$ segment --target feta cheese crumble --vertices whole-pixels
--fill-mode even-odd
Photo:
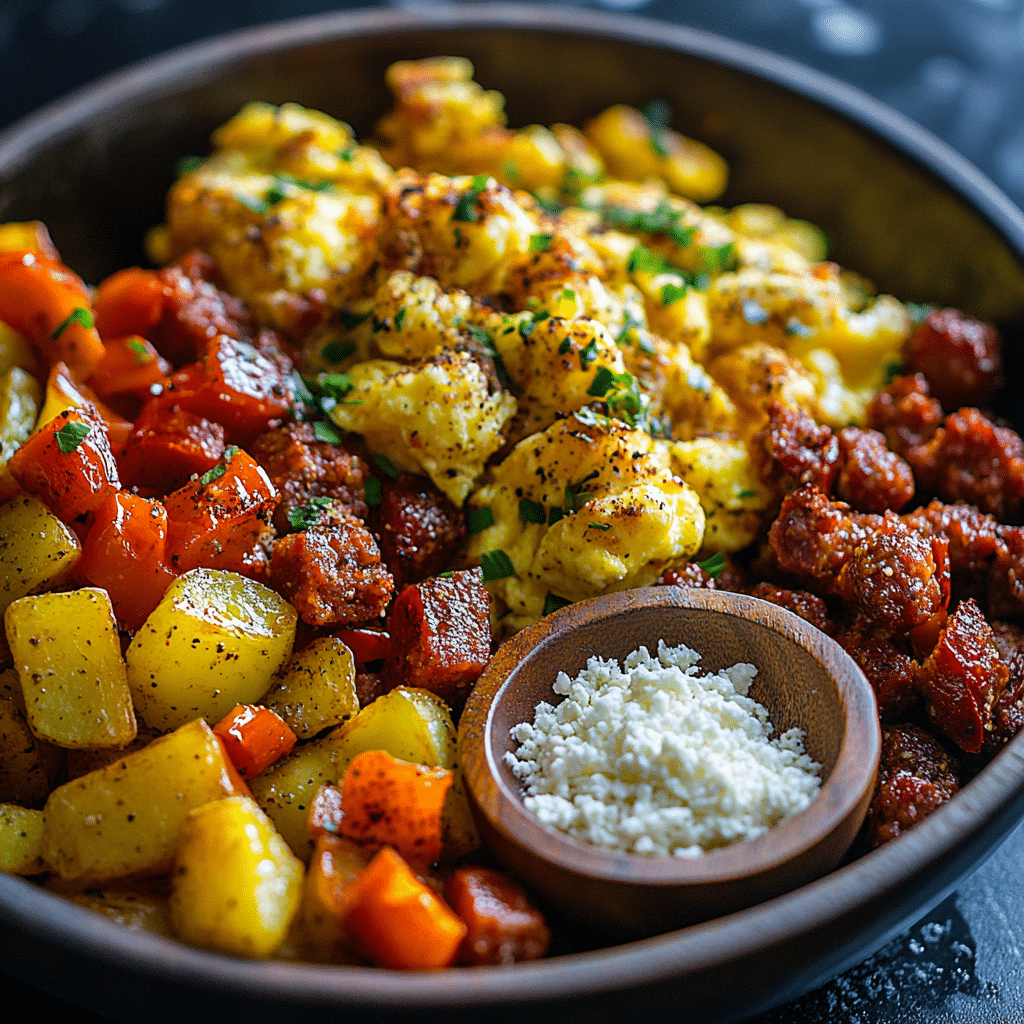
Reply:
[[[714,674],[698,675],[700,654],[682,645],[670,648],[660,640],[656,659],[643,647],[628,656],[621,669],[618,662],[594,657],[574,680],[559,671],[552,690],[566,697],[556,708],[544,701],[537,706],[533,723],[524,722],[511,729],[519,748],[504,758],[524,787],[524,804],[540,821],[591,845],[625,853],[687,857],[763,834],[784,818],[804,809],[819,791],[821,767],[804,752],[805,732],[794,728],[773,739],[767,710],[746,695],[757,668],[743,662]]]

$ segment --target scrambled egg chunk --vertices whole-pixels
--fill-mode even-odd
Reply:
[[[446,350],[438,356],[411,367],[393,361],[371,360],[354,365],[348,372],[353,388],[330,412],[334,422],[342,429],[362,435],[372,451],[389,459],[399,470],[426,475],[455,505],[461,505],[480,476],[487,461],[503,444],[503,427],[516,411],[515,399],[503,392],[491,393],[487,375],[468,353]]]
[[[491,473],[489,481],[469,498],[470,511],[488,508],[495,523],[472,537],[468,556],[477,560],[496,550],[506,553],[515,574],[489,583],[505,628],[514,631],[536,620],[550,605],[651,584],[666,570],[682,563],[701,547],[705,518],[696,492],[673,474],[666,445],[618,421],[584,422],[572,415],[521,441]]]

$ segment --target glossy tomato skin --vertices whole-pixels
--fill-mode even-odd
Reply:
[[[94,302],[95,326],[104,342],[129,335],[139,335],[148,338],[152,328],[159,322],[164,310],[164,284],[157,272],[134,267],[117,271],[100,283]]]
[[[163,504],[120,490],[111,495],[95,510],[93,524],[84,542],[79,571],[92,584],[106,590],[110,596],[119,623],[131,632],[137,630],[161,600],[167,588],[175,577],[165,563],[166,552],[167,514]]]

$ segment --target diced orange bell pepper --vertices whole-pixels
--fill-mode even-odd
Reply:
[[[137,630],[156,607],[175,578],[165,564],[167,510],[160,503],[120,490],[107,497],[95,511],[93,525],[84,543],[78,572],[92,584],[104,588],[109,594],[119,623],[131,632]]]
[[[75,380],[84,380],[103,356],[103,345],[93,325],[90,296],[82,280],[62,264],[30,251],[0,252],[0,319],[34,343],[48,363],[65,362]]]
[[[444,768],[434,768],[403,761],[382,750],[369,750],[357,755],[350,764],[343,778],[340,833],[363,845],[393,846],[405,860],[418,867],[425,867],[440,859],[442,847],[442,810],[447,792],[453,781],[452,773]]]
[[[351,651],[357,667],[361,667],[368,662],[378,661],[387,657],[390,651],[391,643],[391,636],[385,631],[366,628],[338,629],[332,634],[344,643]]]
[[[225,450],[224,459],[198,479],[173,492],[165,499],[168,515],[168,560],[173,571],[181,572],[200,567],[224,569],[259,578],[267,564],[259,544],[278,500],[277,492],[266,473],[249,455],[234,446]]]
[[[449,966],[453,961],[467,932],[466,925],[431,889],[414,875],[408,864],[391,847],[384,847],[348,888],[345,926],[363,954],[379,966],[398,969],[436,969]]]
[[[157,272],[134,267],[118,271],[100,283],[94,301],[95,327],[104,341],[131,335],[141,335],[146,338],[150,330],[160,321],[164,311],[164,284]]]
[[[222,737],[216,736],[217,741],[223,754],[224,764],[224,769],[233,789],[233,795],[242,795],[252,797],[252,793],[247,783],[239,773],[231,759]]]
[[[111,450],[105,425],[89,407],[66,409],[34,434],[14,453],[8,464],[11,473],[24,491],[37,495],[63,522],[69,522],[81,514],[95,509],[119,488],[118,472]]]
[[[86,382],[100,398],[107,401],[118,396],[130,395],[137,400],[134,412],[138,412],[139,405],[151,398],[153,385],[164,385],[171,370],[170,364],[160,357],[155,348],[141,336],[133,335],[105,341],[103,356]]]
[[[250,779],[262,773],[269,765],[290,752],[296,741],[296,736],[287,724],[271,709],[257,705],[238,705],[214,726],[214,733],[221,738],[235,767],[243,778]]]

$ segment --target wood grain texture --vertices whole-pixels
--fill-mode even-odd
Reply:
[[[619,938],[637,938],[715,917],[767,900],[828,872],[837,865],[861,826],[874,785],[880,746],[878,719],[871,687],[850,657],[833,641],[804,620],[775,605],[744,595],[664,586],[616,594],[573,605],[521,632],[499,650],[470,698],[459,732],[467,787],[478,823],[494,853],[549,903],[574,920]],[[670,645],[686,644],[702,654],[701,669],[712,672],[744,661],[759,669],[748,694],[767,708],[777,734],[796,726],[806,732],[806,751],[823,766],[823,788],[811,805],[762,836],[690,859],[630,855],[594,848],[540,823],[522,805],[521,786],[503,757],[515,748],[511,727],[532,719],[538,702],[560,703],[551,687],[559,670],[575,676],[593,655],[621,660],[642,645],[654,651],[660,638]]]

